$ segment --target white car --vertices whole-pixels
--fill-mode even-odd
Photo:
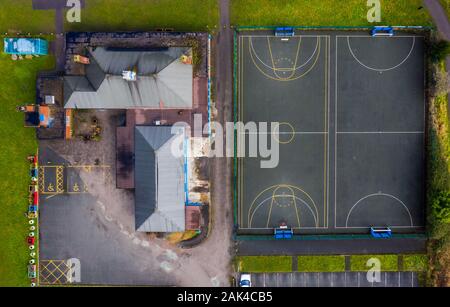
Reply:
[[[239,287],[251,287],[251,275],[249,274],[241,274],[240,279]]]

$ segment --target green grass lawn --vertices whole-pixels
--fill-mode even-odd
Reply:
[[[26,286],[30,284],[27,278],[27,268],[29,251],[25,240],[28,233],[28,221],[24,214],[27,210],[28,201],[29,163],[25,160],[28,154],[36,152],[37,146],[34,129],[23,128],[24,120],[23,114],[15,111],[16,106],[27,103],[33,103],[35,99],[35,85],[36,73],[43,69],[51,69],[54,65],[54,57],[44,57],[14,62],[9,58],[11,57],[0,52],[0,140],[0,179],[0,229],[0,286]],[[0,50],[3,50],[3,42],[0,42]]]
[[[367,14],[368,8],[365,0],[330,0],[326,1],[320,0],[231,0],[232,4],[231,11],[231,20],[233,25],[248,26],[274,26],[281,25],[304,26],[370,26],[375,24],[367,22]],[[386,25],[431,25],[430,18],[425,8],[418,10],[418,7],[423,6],[422,0],[381,0],[381,24]]]
[[[381,271],[398,271],[398,255],[353,255],[351,258],[351,271],[367,271],[370,267],[366,266],[367,262],[370,258],[376,258],[380,260],[381,264]]]
[[[345,271],[345,260],[344,256],[298,256],[298,272],[339,272]]]
[[[444,94],[430,100],[429,109],[430,117],[428,145],[428,163],[427,194],[428,204],[428,227],[430,236],[429,245],[429,251],[430,263],[429,267],[430,285],[449,286],[448,283],[443,282],[450,272],[450,223],[437,217],[431,208],[433,201],[440,191],[450,191],[450,130],[447,95]],[[445,63],[439,63],[439,69],[445,70]]]
[[[241,257],[236,257],[235,262],[237,266],[237,270],[240,272],[258,273],[259,272],[292,272],[292,257],[288,256],[243,256]]]
[[[217,0],[167,0],[163,1],[159,0],[88,0],[81,14],[81,23],[66,23],[65,28],[69,30],[95,31],[110,30],[152,30],[158,28],[173,28],[178,31],[200,31],[213,30],[218,23],[218,11]]]
[[[381,271],[398,271],[398,255],[352,255],[351,258],[351,271],[367,271],[370,267],[366,266],[367,261],[371,258],[376,258],[380,260],[381,264]]]
[[[32,9],[32,0],[1,0],[0,9],[0,33],[11,32],[11,33],[20,32],[26,33],[30,32],[35,34],[41,32],[45,33],[54,31],[54,18],[55,14],[54,10],[49,11],[35,10]]]
[[[404,255],[403,258],[403,271],[411,271],[424,272],[427,270],[428,264],[428,259],[427,255],[418,254],[416,255]]]

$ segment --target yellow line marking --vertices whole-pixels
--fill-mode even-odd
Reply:
[[[284,187],[286,188],[291,187],[292,189],[301,191],[311,202],[314,207],[315,212],[317,219],[319,216],[318,210],[316,204],[310,195],[302,189],[300,187],[286,184],[277,184],[279,185],[274,185],[267,188],[261,191],[254,199],[248,211],[248,219],[247,223],[250,228],[251,222],[250,220],[252,209],[260,196],[271,189],[277,188],[277,187],[281,188]]]
[[[270,79],[281,82],[292,81],[302,78],[308,74],[315,67],[320,56],[321,50],[321,42],[320,44],[321,39],[319,37],[318,39],[318,44],[319,44],[316,57],[313,64],[312,65],[306,72],[294,78],[291,78],[287,80],[276,78],[269,75],[262,70],[257,64],[254,58],[254,56],[251,49],[249,43],[249,51],[251,59],[256,68],[265,76]],[[250,39],[249,37],[249,41],[250,43]]]
[[[273,72],[276,77],[282,80],[290,80],[295,74],[299,55],[300,47],[302,40],[300,36],[299,39],[295,60],[292,69],[286,68],[279,69],[282,71],[291,71],[291,75],[288,77],[282,77],[277,74],[277,69],[275,65],[271,47],[270,43],[270,39],[268,35],[267,40],[267,41],[270,57],[271,59]]]
[[[295,130],[293,126],[290,123],[286,122],[280,122],[274,129],[274,130],[277,129],[280,134],[280,126],[285,125],[283,126],[288,126],[291,130],[292,133],[290,137],[287,141],[282,141],[278,138],[280,137],[275,135],[277,134],[274,135],[275,142],[276,141],[281,144],[288,144],[292,142],[295,137]]]
[[[324,41],[326,41],[325,50],[326,48],[325,55],[325,60],[324,67],[325,71],[324,78],[324,98],[325,96],[324,103],[324,131],[327,131],[327,96],[328,86],[327,82],[328,74],[327,67],[328,69],[328,64],[327,51],[329,46],[328,45],[327,40]],[[324,190],[324,196],[323,200],[324,206],[323,205],[324,211],[324,226],[326,226],[327,219],[326,218],[327,214],[326,201],[326,186],[327,184],[326,179],[327,157],[327,144],[326,140],[328,135],[324,135],[324,186],[323,184]]]
[[[273,204],[273,203],[275,200],[273,196],[273,194],[271,200],[271,201],[268,214],[267,217],[267,221],[266,225],[267,229],[269,227],[269,223],[270,221],[271,215]],[[250,228],[251,226],[252,221],[250,219],[249,226]]]
[[[299,229],[301,226],[300,219],[298,210],[296,202],[296,198],[294,197],[294,193],[293,195],[293,202],[296,213],[296,215]],[[295,193],[293,191],[291,192]]]
[[[242,58],[241,60],[241,86],[240,93],[241,103],[239,104],[240,108],[240,111],[241,115],[239,120],[245,121],[244,120],[244,96],[243,92],[244,88],[243,84],[244,80],[243,81],[244,75],[244,62]],[[244,192],[243,194],[244,188],[244,183],[245,179],[244,174],[244,158],[241,158],[241,192],[241,223],[242,225],[244,213],[243,215]],[[241,53],[241,57],[243,57],[244,47],[244,40],[242,37]],[[243,140],[239,140],[244,144],[245,147],[245,137]]]

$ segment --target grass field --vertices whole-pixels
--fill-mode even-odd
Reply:
[[[55,11],[50,11],[32,10],[32,0],[1,0],[0,9],[0,33],[8,32],[13,33],[17,32],[28,33],[52,32],[55,30],[54,25],[54,21]]]
[[[429,245],[430,256],[429,279],[429,285],[434,286],[450,286],[448,276],[450,276],[450,224],[447,220],[443,220],[436,215],[431,209],[434,200],[440,191],[450,191],[450,127],[448,109],[448,100],[447,95],[443,94],[431,100],[429,106],[430,121],[429,128],[428,161],[428,184],[427,189],[428,209],[428,227],[430,236]],[[444,71],[445,67],[445,63],[440,63],[438,68]],[[447,203],[447,210],[450,210],[450,203]]]
[[[24,214],[27,210],[28,201],[27,197],[29,177],[29,163],[25,160],[28,154],[36,152],[37,146],[34,129],[24,129],[23,124],[23,114],[16,112],[15,107],[22,104],[35,102],[35,78],[38,71],[44,69],[51,69],[54,65],[54,57],[44,57],[14,62],[6,55],[0,52],[0,119],[0,140],[0,179],[0,228],[0,286],[25,286],[29,285],[26,274],[26,266],[28,262],[28,248],[25,240],[28,233],[28,224]],[[0,49],[3,50],[3,42],[0,42]]]
[[[233,25],[248,26],[275,26],[280,25],[303,26],[374,26],[367,21],[367,12],[369,8],[365,5],[367,1],[357,0],[330,0],[326,1],[320,0],[232,0],[231,15],[231,21]],[[422,0],[381,0],[381,24],[386,25],[431,25],[430,18],[425,8],[417,9],[423,5]]]
[[[344,256],[298,256],[298,272],[339,272],[345,271],[345,260]]]
[[[441,4],[445,11],[446,11],[448,17],[449,16],[450,18],[450,0],[439,0]]]
[[[351,258],[351,271],[366,271],[370,268],[366,265],[368,260],[371,258],[376,258],[380,260],[381,266],[381,271],[398,271],[398,255],[353,255]]]
[[[243,272],[255,273],[262,272],[292,272],[292,257],[288,256],[243,256],[241,257],[236,257],[235,261],[238,271]]]
[[[217,0],[167,0],[163,1],[157,0],[89,0],[82,12],[81,17],[81,23],[66,23],[65,28],[69,30],[85,31],[86,30],[94,31],[111,30],[152,30],[158,28],[173,28],[178,31],[202,31],[213,30],[218,23],[218,11]]]
[[[428,261],[428,257],[425,255],[417,254],[419,255],[404,255],[403,258],[403,271],[410,271],[423,272],[427,271]]]

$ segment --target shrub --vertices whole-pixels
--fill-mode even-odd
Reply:
[[[450,192],[448,191],[439,191],[435,197],[432,201],[432,208],[434,217],[439,221],[443,223],[450,223]]]

